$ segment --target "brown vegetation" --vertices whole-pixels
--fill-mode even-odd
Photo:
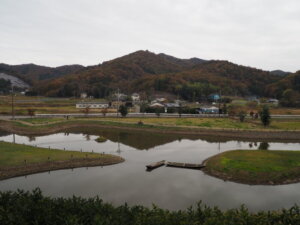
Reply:
[[[44,135],[66,130],[72,128],[83,126],[86,128],[116,128],[126,130],[133,130],[147,132],[167,133],[174,134],[190,134],[202,136],[207,137],[215,137],[230,138],[246,140],[264,140],[299,141],[300,137],[300,131],[292,131],[270,130],[254,130],[232,129],[208,128],[204,128],[186,127],[162,125],[157,126],[151,125],[141,125],[129,123],[123,123],[104,121],[79,121],[71,121],[54,124],[43,126],[44,125],[38,126],[18,125],[14,123],[7,121],[0,121],[0,125],[1,129],[8,132],[19,134],[30,135]]]
[[[0,168],[0,180],[2,180],[15,177],[28,175],[38,173],[51,171],[65,169],[70,169],[82,167],[83,167],[106,166],[122,162],[125,160],[124,159],[120,157],[116,156],[115,157],[109,158],[101,158],[97,159],[93,158],[89,159],[75,159],[66,161],[50,162],[37,163],[19,166]]]
[[[262,96],[269,94],[264,91],[266,86],[281,79],[281,77],[274,75],[269,72],[238,65],[225,61],[204,61],[199,59],[194,61],[192,59],[188,60],[177,59],[173,57],[159,54],[159,55],[146,51],[139,51],[134,53],[112,60],[96,66],[89,67],[75,74],[52,80],[51,82],[45,82],[35,89],[39,92],[49,96],[78,96],[81,91],[85,91],[90,95],[101,98],[106,96],[119,86],[123,92],[145,92],[149,93],[157,91],[166,91],[170,93],[178,94],[185,98],[192,98],[191,94],[186,94],[186,89],[195,88],[188,86],[193,83],[198,83],[202,85],[201,93],[197,95],[197,99],[217,90],[222,90],[222,94],[229,94],[249,95],[253,94]]]

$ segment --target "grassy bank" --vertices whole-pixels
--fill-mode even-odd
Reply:
[[[207,173],[214,176],[219,177],[225,180],[230,180],[243,183],[252,184],[281,184],[299,182],[300,180],[300,151],[283,151],[257,150],[235,150],[233,151],[225,152],[212,157],[205,162],[206,166],[204,170]]]
[[[131,124],[135,125],[142,121],[144,125],[159,126],[183,127],[206,128],[231,129],[236,129],[253,130],[257,129],[272,130],[300,130],[300,120],[296,119],[293,120],[273,119],[270,127],[264,128],[259,120],[246,119],[245,122],[240,122],[239,120],[230,118],[82,118],[80,119],[72,118],[68,121],[97,121],[110,122],[122,124]],[[47,125],[47,124],[66,121],[66,119],[60,118],[27,118],[19,120],[35,125]]]
[[[81,225],[85,224],[106,225],[193,225],[252,225],[299,224],[300,218],[299,207],[295,206],[289,209],[285,209],[274,211],[263,211],[255,213],[251,213],[244,207],[230,210],[222,211],[216,207],[210,207],[202,205],[199,203],[197,207],[178,211],[169,211],[155,207],[149,208],[141,206],[133,206],[131,207],[126,204],[117,207],[103,201],[97,197],[86,199],[78,197],[66,198],[54,198],[42,196],[41,190],[37,189],[31,192],[17,191],[19,192],[0,192],[0,224],[6,225],[11,224],[18,224],[27,225],[32,224],[55,225],[65,225],[74,224]]]
[[[253,130],[258,129],[291,130],[300,130],[300,120],[294,119],[296,120],[290,120],[286,121],[281,119],[273,120],[270,126],[266,128],[261,124],[260,120],[247,119],[243,122],[241,122],[237,119],[229,118],[100,118],[97,120],[104,121],[109,121],[121,123],[131,123],[136,124],[140,121],[147,125],[164,126],[187,127],[211,128],[228,129],[238,129]]]
[[[300,130],[298,128],[299,121],[289,121],[281,122],[278,119],[278,123],[287,128],[291,127],[297,129],[281,129],[269,127],[265,128],[251,121],[242,123],[237,120],[228,118],[187,118],[144,118],[146,119],[133,118],[72,118],[68,120],[58,120],[54,118],[31,118],[33,119],[28,119],[13,121],[8,121],[0,120],[0,124],[1,130],[22,135],[44,135],[59,132],[78,127],[106,129],[109,128],[114,128],[126,130],[133,130],[147,132],[182,134],[190,134],[209,137],[219,137],[240,139],[247,140],[263,140],[300,141]],[[142,123],[138,123],[141,119]]]
[[[12,177],[41,172],[45,171],[69,168],[81,167],[90,166],[108,165],[118,163],[124,161],[121,157],[105,154],[92,153],[73,151],[66,151],[53,149],[49,149],[30,146],[20,144],[16,144],[4,142],[0,142],[0,179],[6,179]]]

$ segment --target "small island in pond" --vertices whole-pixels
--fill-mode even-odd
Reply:
[[[286,184],[300,182],[300,151],[274,150],[233,150],[216,155],[205,160],[203,164],[207,166],[202,170],[208,174],[225,180],[248,184],[259,185],[257,184],[266,185]]]
[[[56,149],[44,148],[37,147],[0,141],[0,180],[37,173],[63,169],[69,169],[82,167],[103,166],[115,164],[119,163],[124,161],[124,159],[118,156],[107,154],[103,154],[87,152],[70,151],[68,150],[65,151]]]
[[[100,136],[94,140],[99,143],[103,143],[107,141],[107,139],[105,137],[101,136]]]

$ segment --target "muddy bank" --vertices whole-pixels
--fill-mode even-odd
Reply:
[[[176,127],[164,126],[140,126],[133,124],[111,124],[107,125],[97,121],[93,123],[89,122],[79,121],[71,121],[63,123],[52,124],[51,126],[30,126],[16,125],[15,123],[8,121],[0,121],[0,129],[4,131],[21,135],[46,135],[55,133],[59,132],[63,132],[69,129],[81,127],[84,128],[90,128],[109,129],[113,128],[121,130],[128,130],[137,131],[152,132],[163,133],[176,134],[197,135],[203,137],[213,137],[245,140],[254,141],[264,140],[271,141],[289,141],[300,142],[300,131],[288,131],[266,130],[249,130],[227,129],[201,128]]]
[[[88,159],[76,159],[65,161],[48,162],[42,163],[37,163],[25,165],[25,164],[21,166],[9,167],[0,168],[0,180],[8,179],[10,178],[28,175],[38,173],[51,171],[65,169],[70,169],[84,167],[106,166],[124,162],[124,159],[118,156],[111,156],[110,158]]]

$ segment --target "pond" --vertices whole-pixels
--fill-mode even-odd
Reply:
[[[251,149],[255,150],[261,147],[273,150],[300,150],[300,143],[282,143],[272,142],[266,143],[209,138],[186,135],[175,135],[154,133],[111,130],[91,130],[77,129],[45,136],[31,137],[2,133],[0,140],[44,147],[63,149],[102,152],[119,155],[126,159],[124,163],[103,167],[94,167],[63,170],[37,174],[0,181],[0,190],[15,190],[19,189],[31,190],[39,186],[45,195],[57,197],[63,196],[68,197],[73,195],[85,197],[92,197],[97,195],[105,201],[118,205],[126,202],[130,205],[138,205],[150,206],[154,204],[160,207],[172,210],[185,209],[201,200],[204,205],[217,206],[222,209],[236,208],[243,204],[253,211],[278,209],[300,203],[299,189],[300,183],[295,184],[272,186],[240,184],[219,179],[205,174],[200,170],[194,170],[166,167],[161,167],[147,173],[145,166],[150,163],[162,160],[195,163],[200,163],[207,158],[221,152],[237,149]],[[100,144],[94,140],[101,135],[108,140]]]

